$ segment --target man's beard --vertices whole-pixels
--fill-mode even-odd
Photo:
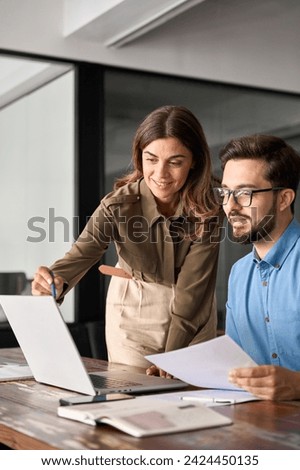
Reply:
[[[263,240],[267,242],[272,241],[271,233],[272,233],[276,225],[277,220],[276,215],[275,203],[274,202],[268,214],[269,215],[264,216],[262,220],[256,225],[251,227],[249,231],[244,233],[240,235],[234,235],[233,231],[232,236],[233,241],[244,245],[257,242]],[[230,217],[241,216],[238,211],[233,211],[230,213]],[[251,222],[251,217],[243,216],[243,217]],[[253,208],[254,210],[257,208]]]

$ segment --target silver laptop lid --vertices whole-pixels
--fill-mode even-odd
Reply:
[[[94,387],[90,377],[86,370],[74,341],[55,301],[51,296],[26,296],[0,295],[0,303],[13,330],[29,366],[36,381],[81,393],[91,395],[113,392],[140,392],[182,388],[187,385],[182,381],[149,376],[139,373],[130,373],[126,370],[112,370],[92,373],[95,375],[124,382],[113,386]]]
[[[0,303],[12,328],[29,366],[36,381],[91,395],[95,394],[95,390],[87,373],[75,344],[54,299],[49,296],[38,297],[34,296],[24,296],[0,295]]]

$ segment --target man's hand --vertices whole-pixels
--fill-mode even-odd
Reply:
[[[244,389],[256,396],[262,399],[279,401],[300,399],[300,372],[293,371],[282,367],[270,365],[264,365],[260,366],[247,368],[240,368],[231,370],[229,374],[229,381],[235,385]]]

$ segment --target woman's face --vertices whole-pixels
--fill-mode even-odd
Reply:
[[[188,175],[193,163],[193,156],[190,150],[185,147],[177,138],[169,137],[160,139],[153,141],[143,149],[142,156],[142,165],[144,178],[147,185],[155,197],[157,201],[164,203],[170,203],[178,201],[179,192],[186,182]]]

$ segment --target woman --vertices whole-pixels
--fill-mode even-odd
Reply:
[[[105,196],[76,242],[68,253],[49,268],[39,267],[32,283],[32,294],[37,295],[49,295],[54,276],[58,302],[74,286],[95,263],[99,262],[110,242],[114,241],[118,256],[119,276],[112,276],[107,297],[106,318],[106,338],[109,361],[118,362],[143,367],[149,367],[149,362],[145,360],[144,355],[173,350],[213,338],[216,334],[216,320],[215,287],[219,246],[216,221],[219,209],[213,197],[213,182],[209,149],[200,123],[187,108],[175,106],[166,106],[156,109],[146,117],[137,130],[133,143],[132,172],[117,181],[113,192]],[[152,366],[146,371],[150,374],[166,375]]]

